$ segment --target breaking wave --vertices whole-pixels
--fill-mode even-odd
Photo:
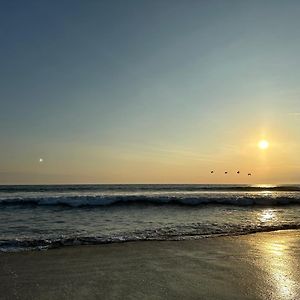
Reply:
[[[260,205],[277,205],[300,204],[300,192],[299,194],[285,195],[249,195],[200,195],[196,196],[186,195],[170,195],[166,196],[160,195],[107,195],[103,196],[99,195],[87,196],[72,196],[68,195],[64,196],[30,197],[5,197],[0,198],[0,205],[17,205],[66,206],[73,207],[96,206],[104,206],[118,204],[170,204],[191,205],[214,204],[243,206]]]

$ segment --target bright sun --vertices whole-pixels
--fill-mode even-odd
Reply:
[[[261,140],[260,142],[259,140],[258,147],[263,150],[268,148],[269,146],[269,142],[266,140]]]

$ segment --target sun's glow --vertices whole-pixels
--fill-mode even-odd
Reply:
[[[263,150],[268,148],[269,146],[269,142],[266,140],[261,140],[260,142],[259,140],[258,147]]]

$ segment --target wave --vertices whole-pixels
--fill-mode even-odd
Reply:
[[[70,207],[103,206],[121,204],[167,204],[190,205],[205,205],[209,204],[230,205],[242,206],[263,205],[277,205],[300,204],[300,195],[282,196],[254,195],[252,196],[239,194],[235,196],[222,195],[214,196],[197,196],[183,195],[177,196],[149,195],[107,195],[103,196],[99,195],[91,196],[63,196],[31,197],[18,197],[0,198],[0,206],[15,205],[25,205],[48,206],[66,206]]]
[[[63,236],[54,238],[25,239],[0,240],[0,252],[14,252],[30,250],[45,250],[69,246],[92,245],[144,241],[172,241],[195,240],[205,238],[210,238],[224,236],[229,236],[244,235],[262,232],[269,232],[283,230],[300,230],[300,224],[287,224],[273,225],[239,226],[225,226],[221,228],[212,226],[207,227],[197,226],[191,229],[183,231],[177,228],[166,228],[138,231],[130,233],[123,233],[107,236],[71,236],[67,237]]]

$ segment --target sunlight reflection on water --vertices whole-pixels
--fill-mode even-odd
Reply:
[[[276,213],[274,209],[267,209],[263,210],[260,214],[259,219],[260,221],[265,223],[266,222],[273,221],[277,219]]]

